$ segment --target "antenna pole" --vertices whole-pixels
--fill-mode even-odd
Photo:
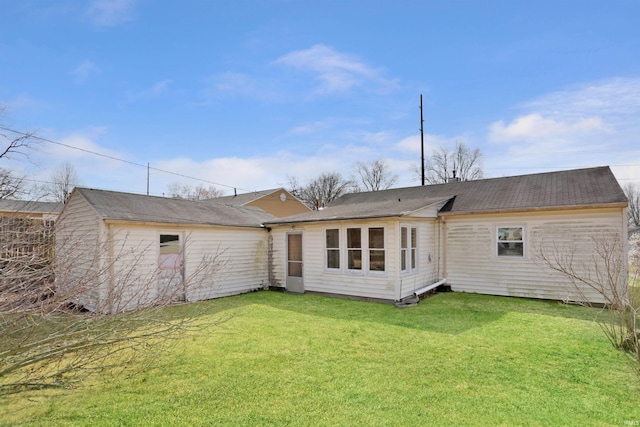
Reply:
[[[420,122],[421,144],[421,182],[423,187],[425,184],[425,168],[424,147],[424,131],[423,126],[424,122],[423,117],[423,111],[422,94],[420,94]]]

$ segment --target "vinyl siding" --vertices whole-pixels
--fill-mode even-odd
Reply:
[[[573,256],[573,264],[581,274],[589,274],[594,265],[594,238],[612,235],[620,239],[623,232],[624,214],[622,209],[593,209],[577,211],[564,211],[499,215],[450,216],[446,218],[446,274],[453,291],[471,292],[510,296],[577,301],[604,302],[603,297],[590,288],[577,288],[564,276],[547,268],[540,258],[540,251],[550,256],[557,248],[561,253]],[[525,226],[525,257],[497,257],[496,228],[505,226]]]
[[[298,225],[293,229],[289,227],[277,227],[272,230],[273,241],[275,282],[279,286],[284,286],[286,275],[286,232],[303,232],[303,271],[304,287],[306,291],[389,300],[397,300],[405,296],[412,294],[415,290],[434,282],[437,275],[437,251],[434,239],[434,219],[409,218],[405,221],[392,220],[364,221],[343,221]],[[366,260],[362,271],[349,271],[346,267],[346,228],[362,228],[363,236],[372,227],[385,227],[385,273],[368,271]],[[400,224],[418,227],[418,271],[400,274],[400,247],[399,242]],[[325,238],[325,229],[339,228],[340,232],[341,267],[338,271],[326,269]],[[366,247],[362,257],[367,258]],[[366,239],[362,239],[365,246]]]
[[[183,248],[183,268],[179,273],[183,274],[184,292],[187,301],[195,301],[237,294],[266,287],[267,279],[267,235],[263,229],[220,228],[160,227],[118,224],[113,226],[114,258],[114,281],[118,296],[122,295],[122,302],[117,310],[132,309],[161,297],[158,293],[160,281],[166,280],[167,270],[158,270],[159,244],[159,234],[178,234]]]
[[[107,248],[102,242],[101,237],[103,232],[101,222],[96,213],[83,197],[74,192],[55,225],[56,239],[56,254],[55,267],[56,283],[59,288],[68,294],[70,301],[83,306],[91,310],[97,310],[105,278],[103,275]]]

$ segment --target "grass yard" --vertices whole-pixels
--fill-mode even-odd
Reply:
[[[640,421],[640,380],[626,356],[613,349],[593,319],[599,310],[550,302],[456,293],[437,294],[414,307],[401,310],[389,305],[305,295],[300,296],[269,292],[261,292],[172,308],[177,312],[203,306],[209,314],[202,319],[229,318],[224,322],[197,336],[186,337],[171,354],[163,354],[154,368],[130,378],[119,377],[103,382],[94,381],[69,390],[39,391],[10,396],[0,406],[2,424],[115,426],[120,425],[170,426],[174,425],[287,426],[360,425],[370,426],[441,425],[638,425]]]

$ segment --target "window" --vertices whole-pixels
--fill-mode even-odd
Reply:
[[[347,268],[350,270],[362,270],[362,243],[361,228],[347,228]]]
[[[407,272],[417,270],[417,228],[404,226],[400,230],[400,243],[401,271],[406,273]]]
[[[411,228],[411,269],[416,271],[417,267],[417,228]]]
[[[384,228],[380,227],[381,228],[369,228],[369,271],[385,271],[385,255]]]
[[[159,245],[160,253],[158,263],[160,269],[177,269],[181,267],[180,242],[179,235],[169,234],[161,234],[159,238]]]
[[[400,247],[401,265],[401,271],[405,272],[407,271],[408,257],[408,231],[407,227],[401,227],[401,238],[400,236],[401,243]]]
[[[524,227],[497,227],[497,256],[502,257],[524,257]]]
[[[339,233],[339,229],[326,229],[326,269],[340,269],[340,256]]]

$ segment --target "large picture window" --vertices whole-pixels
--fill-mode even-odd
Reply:
[[[339,229],[326,229],[326,269],[340,269],[340,256],[339,233]]]
[[[347,228],[347,268],[350,270],[362,270],[362,233],[360,228]]]
[[[497,227],[497,256],[502,257],[524,257],[525,254],[524,249],[524,227]]]
[[[369,228],[369,233],[368,238],[369,242],[369,271],[385,271],[385,255],[384,228],[380,227],[378,228]]]

